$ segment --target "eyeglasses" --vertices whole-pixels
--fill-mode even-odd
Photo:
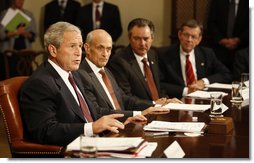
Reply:
[[[200,36],[201,35],[192,35],[188,33],[183,32],[182,35],[185,39],[187,39],[191,38],[193,40],[198,40]]]

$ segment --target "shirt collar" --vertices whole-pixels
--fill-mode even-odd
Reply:
[[[93,2],[93,6],[95,9],[98,4],[100,8],[101,7],[104,5],[104,1],[102,1],[98,3]]]
[[[91,68],[94,73],[99,73],[100,70],[104,68],[100,68],[98,67],[87,58],[85,58],[88,64]]]
[[[70,71],[68,72],[64,70],[52,61],[49,59],[48,60],[48,61],[53,67],[57,72],[63,79],[68,79]]]
[[[137,55],[133,50],[133,52],[135,57],[138,62],[142,62],[142,59],[145,58],[147,59],[148,62],[148,57],[146,53],[144,56]]]

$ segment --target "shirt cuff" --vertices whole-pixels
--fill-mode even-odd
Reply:
[[[205,85],[206,85],[210,84],[209,80],[206,78],[202,78],[202,80],[203,80]]]
[[[142,113],[142,111],[133,111],[133,117],[137,115],[141,115]]]
[[[183,90],[182,96],[184,97],[185,96],[188,94],[188,87],[185,87]]]
[[[92,127],[92,123],[85,123],[84,126],[84,135],[89,137],[94,136],[93,130]]]

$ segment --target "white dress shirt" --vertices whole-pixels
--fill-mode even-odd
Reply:
[[[78,98],[74,89],[68,79],[69,75],[69,72],[67,72],[53,62],[49,59],[48,60],[49,64],[50,63],[60,76],[62,78],[66,85],[69,89],[76,100],[78,104],[79,105],[80,105],[79,102]],[[92,136],[94,135],[92,127],[92,122],[88,123],[85,123],[84,126],[84,135],[88,136]],[[78,91],[80,92],[79,88],[77,86]],[[80,93],[81,95],[83,94],[81,93]],[[66,100],[68,100],[67,98]]]
[[[186,57],[187,53],[183,51],[182,47],[180,45],[180,56],[181,66],[183,79],[186,87],[185,87],[183,91],[182,96],[186,96],[188,94],[188,90],[186,78],[186,74],[185,70],[186,64]],[[193,70],[195,78],[196,81],[197,79],[197,72],[195,58],[194,49],[189,53],[187,54],[191,55],[189,57]],[[205,85],[208,84],[209,84],[209,80],[206,78],[202,78],[202,81],[203,79]]]

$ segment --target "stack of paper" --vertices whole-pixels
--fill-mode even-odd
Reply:
[[[218,91],[214,92],[216,91],[202,91],[198,90],[198,91],[193,92],[187,95],[188,97],[203,98],[210,98],[210,94],[213,93],[219,93],[223,95],[223,97],[229,94],[227,93]]]
[[[122,138],[117,138],[119,137],[114,138],[106,137],[86,137],[84,141],[84,143],[85,141],[87,146],[96,146],[98,151],[127,151],[127,150],[131,151],[131,149],[137,148],[144,140],[140,137]],[[79,137],[77,138],[67,146],[67,151],[79,151],[80,149],[80,139]]]
[[[152,121],[152,122],[145,126],[144,129],[146,131],[160,131],[177,132],[194,132],[198,133],[202,132],[206,125],[204,122],[175,122],[157,121]]]
[[[209,109],[210,108],[210,104],[187,104],[173,103],[169,103],[165,105],[164,104],[163,108],[167,108],[171,110],[179,110],[190,111],[203,112]]]
[[[21,25],[26,26],[30,23],[31,19],[30,17],[29,17],[20,10],[19,9],[15,9],[15,10],[11,8],[9,9],[8,9],[3,19],[2,19],[1,23],[7,30],[13,32],[11,31],[15,31],[18,26]]]
[[[214,88],[227,89],[232,89],[232,84],[228,84],[218,83],[214,83],[207,85],[204,87],[210,88]]]

